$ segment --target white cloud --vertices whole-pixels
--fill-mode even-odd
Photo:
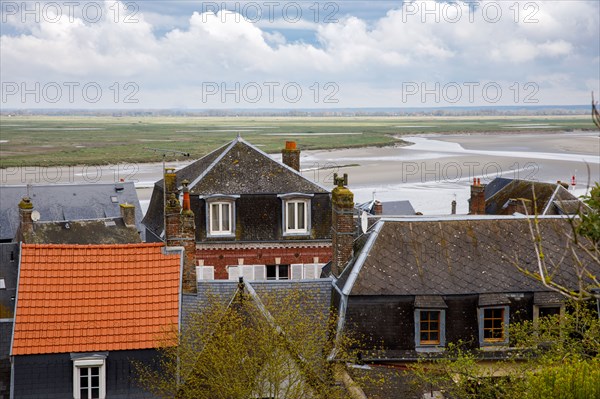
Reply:
[[[169,107],[190,101],[195,103],[203,82],[278,82],[297,82],[307,89],[313,83],[335,82],[339,87],[340,106],[370,106],[373,102],[392,101],[387,105],[400,106],[395,100],[404,82],[477,82],[481,81],[524,82],[532,77],[551,80],[553,87],[570,92],[570,86],[585,86],[588,92],[600,66],[598,57],[599,5],[594,1],[519,2],[519,15],[515,14],[514,2],[485,2],[471,14],[463,1],[451,6],[429,0],[407,3],[370,23],[355,16],[339,16],[337,23],[316,23],[307,20],[286,26],[283,19],[255,24],[230,11],[190,14],[184,28],[169,28],[181,24],[181,17],[140,11],[136,16],[138,23],[115,22],[111,17],[114,4],[106,1],[104,18],[94,24],[77,17],[71,22],[66,14],[57,22],[19,23],[18,16],[10,17],[6,23],[24,33],[0,36],[2,81],[63,81],[136,82],[140,88],[141,101],[138,106]],[[284,30],[309,32],[311,40],[287,39]],[[488,3],[502,6],[502,17],[492,22],[492,6],[485,8]],[[547,96],[544,102],[563,103],[567,98]],[[220,104],[214,106],[253,106],[253,104]],[[526,8],[526,4],[534,4],[537,8]],[[309,102],[298,106],[316,105]],[[279,106],[294,106],[282,102]],[[165,34],[155,33],[167,29]]]

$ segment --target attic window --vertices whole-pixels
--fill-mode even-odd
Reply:
[[[231,202],[219,201],[209,203],[208,206],[209,211],[208,214],[209,234],[212,236],[232,235],[232,227],[233,203]]]
[[[290,199],[283,201],[283,210],[284,234],[298,234],[302,235],[308,233],[309,227],[310,200],[306,199]]]
[[[479,331],[480,345],[484,346],[489,345],[507,345],[508,343],[509,306],[496,306],[492,307],[479,308]]]

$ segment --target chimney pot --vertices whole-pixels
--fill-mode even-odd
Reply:
[[[373,207],[373,214],[376,215],[382,215],[383,213],[383,204],[379,200],[375,200]]]
[[[300,170],[300,151],[297,147],[295,141],[286,141],[284,150],[282,148],[282,162],[289,167],[299,172]]]

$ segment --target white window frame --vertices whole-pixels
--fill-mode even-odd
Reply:
[[[283,227],[284,235],[305,235],[309,233],[310,229],[310,205],[311,207],[310,199],[300,198],[292,198],[288,199],[283,199]],[[288,228],[288,204],[294,204],[294,228]],[[304,228],[296,228],[299,224],[298,215],[298,204],[303,204],[305,209],[304,212]]]
[[[86,356],[79,358],[73,360],[73,395],[74,399],[81,399],[80,387],[80,375],[81,369],[86,368],[99,367],[99,399],[106,399],[106,369],[105,365],[106,355],[97,355],[91,354],[90,356]]]
[[[207,202],[208,214],[208,236],[229,236],[233,235],[234,227],[234,201],[222,201],[213,201]],[[227,205],[229,209],[229,229],[223,229],[223,205]],[[217,229],[213,224],[213,206],[217,206],[219,214],[218,217],[218,223],[219,225]]]

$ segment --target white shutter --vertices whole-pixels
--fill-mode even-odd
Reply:
[[[214,266],[204,266],[202,272],[202,276],[204,280],[214,280]]]
[[[264,265],[254,265],[254,280],[266,280],[266,266]]]
[[[291,274],[290,278],[293,280],[299,280],[303,278],[303,265],[301,264],[291,264]]]
[[[240,276],[242,276],[245,282],[246,281],[250,281],[254,280],[254,269],[253,265],[246,265],[242,266],[237,266],[240,271]]]
[[[307,279],[316,279],[320,277],[320,273],[316,272],[319,266],[318,264],[304,264],[304,278]]]
[[[229,280],[238,281],[239,275],[240,274],[239,271],[238,266],[229,266],[227,267],[229,278]]]

